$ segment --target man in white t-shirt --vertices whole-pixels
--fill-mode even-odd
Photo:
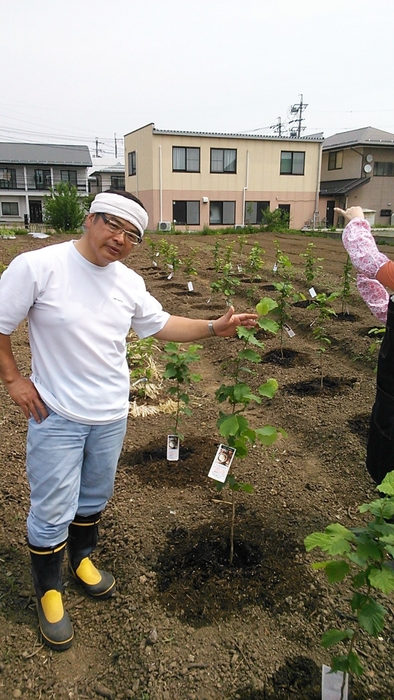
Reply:
[[[251,313],[235,314],[232,306],[219,320],[207,321],[169,315],[147,291],[143,279],[121,263],[141,241],[149,220],[141,201],[129,193],[110,191],[96,195],[85,222],[85,231],[80,239],[25,253],[15,258],[0,279],[0,377],[14,402],[20,407],[28,421],[26,462],[30,489],[30,508],[27,520],[27,532],[40,628],[45,643],[55,650],[65,650],[72,644],[73,628],[62,602],[62,562],[66,544],[70,572],[88,594],[105,600],[115,592],[115,579],[110,573],[97,569],[89,557],[96,544],[100,516],[113,492],[116,468],[125,433],[128,410],[129,374],[126,358],[126,337],[131,326],[141,339],[152,335],[164,341],[187,342],[214,336],[235,336],[237,326],[253,327],[257,316]],[[12,350],[10,335],[25,317],[28,321],[33,374],[28,379],[19,372]]]

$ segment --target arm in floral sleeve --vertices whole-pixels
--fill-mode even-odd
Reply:
[[[384,286],[376,279],[372,279],[360,273],[357,276],[357,287],[360,294],[366,304],[372,313],[381,323],[385,324],[387,319],[387,314],[389,298],[389,295]]]
[[[342,236],[343,244],[348,253],[352,263],[358,272],[370,278],[375,278],[380,268],[389,260],[387,256],[380,252],[377,247],[368,222],[362,218],[352,218],[344,229]]]

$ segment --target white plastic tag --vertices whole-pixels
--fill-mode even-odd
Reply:
[[[169,280],[171,280],[173,276],[173,275],[172,271],[169,276],[166,278]]]
[[[193,291],[193,284],[190,280],[187,284],[188,290],[189,291]]]
[[[238,272],[242,272],[242,266],[238,264],[237,267]]]
[[[152,262],[152,266],[155,267],[157,267],[157,262],[153,260]]]
[[[225,482],[233,459],[236,451],[236,449],[220,443],[210,469],[208,476],[209,477],[215,480],[223,483]]]
[[[211,298],[208,298],[206,303],[209,304],[211,300]]]
[[[311,297],[311,298],[315,298],[317,295],[315,290],[314,287],[312,287],[309,289],[309,293]]]
[[[341,700],[341,690],[343,682],[343,672],[339,672],[331,673],[331,668],[323,664],[322,669],[322,694],[321,696],[322,700]],[[346,674],[345,685],[344,687],[343,700],[348,700],[348,674]]]
[[[179,437],[176,435],[167,435],[167,461],[179,461]]]
[[[287,333],[290,338],[294,337],[295,336],[295,332],[291,329],[291,327],[286,324],[283,325],[283,326]]]
[[[277,272],[278,267],[277,264],[278,263],[275,263],[272,269],[273,269],[273,272]]]

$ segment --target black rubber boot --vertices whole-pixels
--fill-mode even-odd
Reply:
[[[98,525],[101,513],[98,513],[93,515],[85,517],[76,515],[69,527],[68,549],[69,565],[69,569],[71,574],[82,586],[88,594],[94,597],[103,599],[108,598],[115,593],[115,579],[112,574],[97,569],[92,562],[89,556],[96,546],[98,537]]]
[[[58,651],[66,650],[71,646],[74,635],[73,628],[68,615],[63,608],[62,593],[62,565],[66,543],[66,541],[51,549],[35,547],[28,543],[31,558],[32,574],[36,598],[36,602],[40,628],[44,642],[50,647]]]

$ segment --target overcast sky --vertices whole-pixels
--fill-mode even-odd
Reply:
[[[0,0],[1,74],[0,141],[86,143],[94,153],[97,139],[101,155],[114,155],[116,133],[118,154],[123,155],[123,135],[152,121],[158,129],[270,134],[279,117],[285,126],[296,116],[289,108],[304,101],[304,134],[323,132],[325,137],[337,132],[370,126],[394,133],[394,0],[203,0],[8,0]]]

